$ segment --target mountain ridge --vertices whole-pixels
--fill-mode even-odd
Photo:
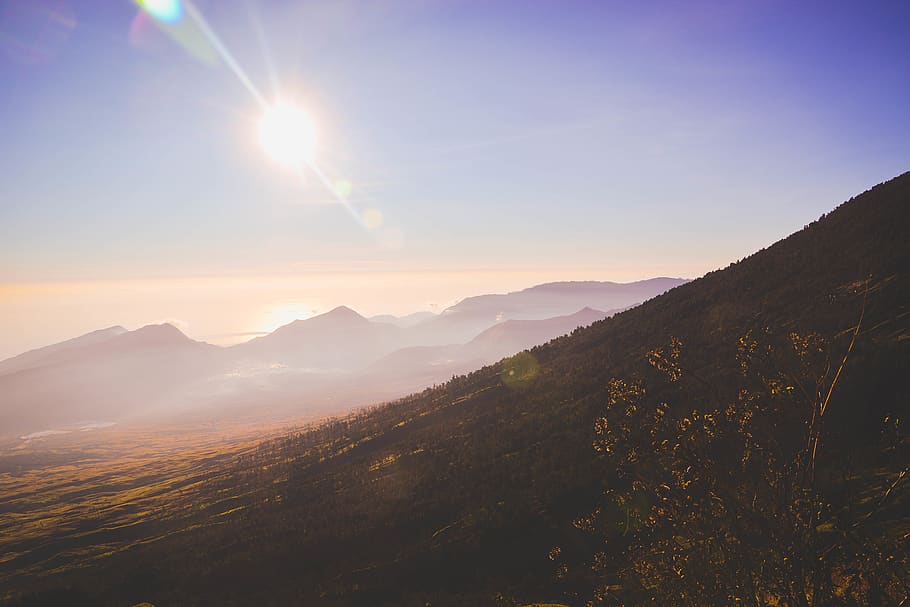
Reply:
[[[296,408],[299,415],[332,412],[398,396],[450,377],[450,371],[461,373],[574,329],[582,319],[563,319],[537,325],[520,325],[501,330],[501,345],[488,335],[467,347],[463,346],[499,321],[490,309],[449,333],[445,324],[440,334],[434,324],[405,322],[405,326],[371,320],[344,305],[322,314],[288,323],[268,334],[227,348],[191,339],[171,323],[147,325],[131,331],[114,327],[46,347],[36,353],[5,363],[9,372],[0,374],[0,432],[27,435],[88,419],[116,421],[148,411],[170,412],[195,407],[224,417],[242,415],[252,402],[268,415],[290,416]],[[379,360],[401,349],[406,350],[392,359],[389,376],[383,376]],[[559,307],[587,300],[585,294],[560,299]],[[460,338],[459,347],[446,352],[446,337]],[[642,298],[658,289],[622,296],[628,299]]]
[[[102,329],[96,330],[56,343],[32,349],[4,360],[0,361],[0,375],[36,366],[54,355],[67,350],[110,339],[128,331],[119,324]]]

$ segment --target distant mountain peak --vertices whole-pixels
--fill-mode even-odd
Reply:
[[[368,319],[349,307],[342,305],[336,307],[329,311],[302,321],[296,321],[299,323],[308,323],[306,324],[329,322],[336,323],[340,322],[349,323],[370,323]]]
[[[133,333],[141,333],[139,332],[150,334],[156,333],[165,334],[178,334],[183,335],[182,331],[172,324],[168,322],[145,325],[133,331]]]
[[[349,307],[342,305],[334,308],[321,316],[343,317],[360,318],[365,318]]]
[[[118,337],[119,340],[138,343],[151,344],[181,343],[193,341],[180,330],[172,324],[166,322],[159,324],[149,324],[132,331],[123,334]]]
[[[369,320],[347,306],[339,306],[327,312],[304,319],[297,319],[278,328],[270,334],[257,338],[253,341],[269,340],[273,336],[286,336],[295,335],[303,331],[340,325],[349,325],[372,324]]]

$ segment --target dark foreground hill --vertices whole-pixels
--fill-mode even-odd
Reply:
[[[13,556],[0,563],[4,591],[26,591],[19,604],[73,604],[128,605],[144,601],[165,605],[497,605],[496,594],[583,606],[584,580],[558,581],[548,555],[554,546],[587,548],[586,540],[571,522],[596,506],[610,474],[593,449],[595,420],[606,404],[610,378],[637,376],[645,355],[676,337],[685,344],[685,364],[707,387],[690,397],[697,401],[734,399],[742,386],[736,346],[744,334],[820,333],[838,357],[844,350],[863,307],[864,317],[854,350],[832,401],[828,432],[821,449],[859,457],[879,434],[883,417],[908,414],[910,356],[910,172],[852,199],[804,229],[756,254],[588,328],[398,402],[263,444],[229,464],[209,464],[212,480],[175,491],[162,511],[149,511],[149,523],[137,531],[104,529],[105,556],[87,559],[79,545],[105,518],[69,522],[77,530],[44,540],[43,553],[25,540],[6,549]],[[904,487],[896,484],[891,498],[906,506]],[[898,508],[892,528],[907,530]]]

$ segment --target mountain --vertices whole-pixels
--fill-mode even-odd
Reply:
[[[427,312],[420,312],[400,318],[388,315],[366,318],[343,306],[322,315],[288,324],[265,336],[234,346],[233,353],[246,359],[295,367],[325,370],[358,370],[401,348],[465,344],[496,324],[511,319],[540,320],[572,314],[585,307],[600,307],[611,310],[629,307],[685,282],[683,279],[657,278],[626,284],[607,282],[572,282],[543,284],[513,293],[484,295],[467,298],[437,315]],[[542,343],[537,341],[518,340],[526,347]],[[551,334],[544,330],[547,339],[558,334]],[[504,355],[513,351],[500,348]],[[398,356],[399,363],[405,359]]]
[[[604,313],[586,308],[572,315],[550,319],[499,323],[467,344],[400,346],[413,337],[412,333],[389,324],[367,319],[347,308],[338,308],[327,314],[295,322],[278,329],[272,334],[232,348],[230,353],[241,376],[232,379],[232,388],[225,392],[226,378],[215,378],[210,384],[211,391],[207,399],[214,404],[219,401],[222,410],[242,401],[258,403],[263,415],[268,411],[291,414],[296,408],[298,415],[332,412],[389,400],[498,360],[502,357],[542,343],[606,316]]]
[[[497,324],[481,333],[466,345],[466,350],[488,362],[494,362],[505,356],[545,343],[552,339],[571,332],[580,327],[584,327],[612,315],[612,312],[604,312],[586,306],[573,314],[540,320],[508,320]]]
[[[233,353],[246,358],[300,368],[353,370],[361,367],[400,346],[402,342],[400,329],[392,325],[369,320],[348,307],[340,306],[324,314],[303,320],[297,320],[281,327],[269,334],[232,347]]]
[[[466,343],[493,325],[508,320],[538,320],[572,314],[585,307],[603,310],[625,309],[654,297],[689,281],[676,278],[656,278],[629,283],[601,282],[594,281],[546,283],[515,292],[469,297],[448,308],[437,316],[416,325],[410,329],[412,343],[423,345],[439,345],[455,343]]]
[[[365,374],[370,380],[371,385],[388,382],[414,390],[424,386],[441,382],[449,378],[497,361],[504,357],[538,345],[609,316],[610,314],[586,307],[573,314],[540,320],[509,320],[498,323],[481,333],[468,343],[436,346],[414,346],[400,349],[378,360],[367,369]]]
[[[62,354],[93,344],[102,342],[127,332],[125,328],[118,326],[113,326],[108,328],[98,330],[55,344],[35,349],[5,360],[0,361],[0,375],[52,363],[60,358]]]
[[[742,336],[779,336],[785,340],[815,332],[824,337],[837,364],[862,313],[862,328],[830,407],[830,442],[821,446],[836,467],[858,454],[881,435],[881,420],[910,413],[910,214],[909,172],[856,197],[791,236],[747,258],[520,356],[520,382],[513,381],[516,359],[508,359],[381,407],[300,430],[193,471],[210,480],[162,490],[137,527],[112,530],[117,513],[83,506],[69,492],[57,500],[45,493],[47,520],[57,522],[62,502],[67,506],[69,527],[36,524],[0,545],[10,557],[0,564],[0,592],[41,588],[41,594],[23,596],[20,605],[54,604],[55,596],[84,596],[84,604],[133,604],[143,599],[158,604],[320,604],[348,607],[497,605],[497,592],[534,602],[584,604],[583,586],[556,576],[549,554],[593,553],[604,546],[578,531],[592,508],[603,500],[608,471],[593,449],[594,423],[607,406],[612,378],[655,379],[644,360],[647,354],[679,338],[686,372],[699,380],[680,411],[668,411],[682,423],[689,411],[739,398],[743,380],[738,355]],[[127,482],[98,480],[95,492],[120,492],[131,499],[146,486],[141,478]],[[897,514],[908,505],[906,490],[893,487]],[[656,386],[648,396],[659,401],[663,392]],[[627,509],[619,511],[617,523],[630,518]]]
[[[224,419],[257,415],[261,418],[322,415],[402,396],[410,391],[443,380],[574,329],[576,319],[552,320],[535,330],[520,324],[490,334],[471,345],[440,346],[453,332],[451,322],[433,323],[438,317],[428,313],[416,313],[391,323],[368,319],[342,305],[322,315],[290,323],[269,334],[225,349],[193,341],[170,324],[151,325],[131,332],[115,326],[0,362],[0,420],[10,420],[0,435],[12,433],[29,434],[87,420],[117,421],[128,416],[158,414],[160,422],[167,414],[195,412]],[[573,301],[599,298],[606,292],[627,301],[631,293],[640,298],[666,285],[659,279],[652,286],[599,283],[568,283],[556,288],[559,296],[491,295],[465,300],[469,312],[463,316],[461,303],[448,311],[465,342],[496,323],[497,316],[475,301],[505,301],[510,315],[533,316]]]
[[[46,356],[32,359],[33,366],[12,371],[0,376],[0,434],[27,433],[88,421],[118,421],[130,415],[153,410],[181,388],[223,369],[226,363],[221,348],[192,340],[170,324],[146,326],[133,331],[107,330],[99,335],[95,333],[45,349]]]
[[[487,314],[491,312],[506,315],[518,314],[531,317],[544,318],[573,312],[586,306],[608,309],[622,308],[639,303],[688,282],[687,279],[661,277],[628,283],[589,281],[574,281],[545,283],[516,292],[469,297],[444,311],[442,315],[467,314]]]

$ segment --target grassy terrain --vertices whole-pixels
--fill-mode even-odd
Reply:
[[[185,530],[229,514],[240,496],[207,492],[208,484],[223,480],[238,456],[251,451],[268,436],[268,428],[244,428],[243,433],[188,431],[154,432],[112,429],[69,437],[30,441],[0,451],[0,568],[7,580],[35,579],[102,558],[133,545],[157,541],[176,531]]]

